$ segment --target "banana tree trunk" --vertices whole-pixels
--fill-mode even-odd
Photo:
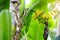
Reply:
[[[22,25],[22,23],[20,19],[19,11],[20,7],[20,0],[10,0],[10,11],[12,14],[12,20],[14,27],[15,28],[13,33],[12,36],[12,40],[20,40],[20,33]]]

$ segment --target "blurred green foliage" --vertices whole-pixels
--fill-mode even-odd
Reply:
[[[44,27],[45,27],[44,23],[41,22],[40,24],[39,22],[38,19],[34,20],[33,16],[34,16],[33,12],[31,10],[33,10],[36,11],[38,8],[39,10],[43,10],[44,11],[44,15],[46,13],[47,15],[50,14],[48,12],[47,4],[53,2],[54,0],[31,0],[31,2],[28,5],[25,5],[25,0],[21,0],[21,6],[20,6],[20,15],[23,13],[23,11],[26,8],[26,9],[29,9],[29,11],[26,16],[24,17],[23,22],[24,22],[24,27],[22,28],[22,30],[21,30],[24,35],[24,31],[26,33],[26,36],[27,36],[27,40],[45,40],[43,39]],[[11,40],[11,15],[10,15],[9,11],[6,10],[6,9],[9,9],[9,4],[11,3],[9,2],[10,0],[0,0],[0,10],[1,12],[0,12],[0,40]],[[53,29],[55,25],[54,25],[54,21],[51,19],[48,20],[48,27]],[[44,22],[44,20],[42,19],[40,21],[43,21]],[[40,18],[42,18],[40,17]],[[4,10],[5,9],[5,10]]]
[[[48,3],[52,3],[54,0],[34,0],[34,1],[32,0],[31,3],[27,5],[27,7],[26,8],[31,8],[29,9],[30,11],[27,14],[30,14],[26,16],[26,18],[24,18],[25,19],[24,22],[25,22],[25,24],[22,30],[22,33],[25,33],[26,32],[26,35],[27,35],[27,40],[45,40],[43,39],[44,27],[45,27],[45,24],[43,22],[44,21],[43,19],[39,20],[42,21],[40,24],[37,18],[35,21],[33,17],[34,16],[34,13],[33,12],[31,12],[31,10],[34,10],[35,11],[39,9],[39,10],[43,10],[44,12],[43,14],[46,14],[49,15],[48,11],[49,12],[47,6]],[[48,21],[48,27],[49,27],[49,29],[53,29],[55,25],[54,20],[50,18],[49,18],[49,20],[47,20]],[[27,26],[28,24],[29,26]],[[28,20],[30,20],[28,21]],[[32,14],[32,15],[31,14]],[[31,16],[30,15],[31,15]],[[32,17],[31,17],[32,16]],[[47,16],[48,17],[48,16]],[[41,18],[41,17],[40,17]]]
[[[0,40],[11,40],[11,15],[8,10],[4,10],[0,12]]]
[[[9,9],[10,4],[10,0],[0,0],[0,11],[4,10],[5,9]]]

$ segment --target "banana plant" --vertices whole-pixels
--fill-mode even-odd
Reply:
[[[30,5],[30,7],[29,6],[27,8],[29,8],[29,10],[28,10],[28,14],[30,14],[30,15],[27,15],[26,19],[25,19],[26,21],[25,21],[26,22],[24,28],[22,30],[23,31],[22,33],[25,31],[26,32],[27,39],[26,40],[45,40],[43,39],[44,28],[45,28],[44,26],[45,26],[44,23],[43,23],[45,20],[41,19],[41,17],[39,17],[39,19],[40,21],[43,21],[39,24],[38,21],[37,21],[38,19],[36,20],[33,19],[33,17],[31,17],[31,15],[33,16],[34,14],[33,12],[31,12],[31,10],[35,11],[39,9],[39,10],[42,10],[45,12],[44,14],[50,14],[48,12],[47,4],[54,1],[54,0],[38,0],[37,1],[35,0],[35,2],[36,4],[32,4],[32,5]],[[50,27],[54,27],[54,25],[52,26],[52,24],[54,24],[54,22],[51,22],[51,21],[54,21],[53,20],[49,18],[49,20],[46,21],[48,22],[48,28],[50,28]],[[51,26],[50,23],[52,23]],[[47,16],[47,17],[49,17]],[[29,25],[27,26],[27,25]],[[24,29],[24,28],[26,28]],[[30,12],[29,12],[30,11]],[[41,19],[41,20],[40,20]],[[27,30],[28,30],[28,31]],[[27,32],[26,32],[27,31]],[[47,40],[47,39],[46,40]]]
[[[28,6],[24,4],[25,2],[24,2],[25,0],[24,1],[22,0],[23,4],[21,5],[21,0],[0,0],[0,5],[1,7],[0,7],[0,11],[2,11],[0,12],[0,35],[2,35],[0,36],[0,40],[20,40],[20,35],[22,30],[22,31],[23,34],[25,31],[27,38],[26,40],[45,40],[43,39],[44,28],[45,28],[45,26],[44,23],[43,23],[47,19],[44,20],[41,18],[41,16],[37,17],[38,19],[35,20],[35,21],[33,17],[35,13],[32,12],[37,10],[38,8],[39,10],[43,10],[44,12],[46,12],[44,13],[45,14],[45,13],[48,14],[48,8],[47,8],[47,5],[50,2],[54,0],[35,0],[33,1],[31,0],[30,4]],[[13,24],[15,28],[15,30],[13,30],[15,32],[11,35],[11,28],[12,26],[11,25],[12,25],[11,16],[12,16],[12,20],[14,21],[14,24]],[[26,13],[27,15],[24,16],[23,18],[22,17],[20,17],[21,14],[24,14],[25,12],[24,13],[25,9],[28,9]],[[11,11],[11,14],[9,13],[9,11],[6,10],[6,9],[9,9],[9,4],[10,4],[10,11]],[[23,20],[24,24],[22,25],[22,20]],[[48,26],[52,26],[48,23]],[[48,22],[52,23],[48,20]],[[33,11],[31,11],[32,9]],[[39,19],[40,21],[38,21]],[[12,39],[11,36],[12,36]],[[35,3],[35,2],[37,2]],[[32,32],[32,31],[34,31]],[[10,2],[9,1],[10,1]],[[2,4],[3,4],[3,5]],[[5,9],[5,10],[4,9]],[[23,16],[23,15],[22,15]],[[48,17],[48,16],[47,16]],[[41,19],[41,20],[40,19]],[[51,19],[52,20],[52,19]],[[41,22],[40,21],[41,21]],[[43,21],[43,22],[42,22]],[[39,22],[40,22],[40,23]],[[22,27],[23,27],[23,28]],[[21,28],[22,28],[22,29]],[[12,35],[13,35],[13,36]]]

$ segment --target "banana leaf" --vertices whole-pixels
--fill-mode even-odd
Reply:
[[[1,12],[0,13],[0,40],[11,40],[11,14],[8,12],[10,11],[4,10]]]

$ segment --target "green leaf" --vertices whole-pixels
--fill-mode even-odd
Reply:
[[[20,16],[22,14],[25,8],[25,0],[21,0],[20,11]]]
[[[37,4],[34,6],[34,10],[35,10],[39,9],[45,11],[43,12],[48,13],[48,9],[47,4],[55,1],[53,0],[39,0]]]
[[[0,32],[0,39],[3,40],[11,40],[11,17],[10,13],[6,10],[7,11],[3,10],[4,11],[0,12],[0,29],[1,27]]]
[[[53,19],[49,19],[48,22],[48,26],[50,30],[54,29],[55,27],[55,23]]]
[[[29,29],[27,33],[27,40],[43,40],[44,27],[44,24],[38,22],[38,20],[34,20],[32,17],[30,24]]]
[[[7,0],[0,0],[0,4],[1,4]]]
[[[6,0],[5,3],[6,1],[5,5],[5,9],[9,9],[10,4],[10,0]]]
[[[26,16],[25,16],[23,20],[25,28],[25,30],[23,30],[27,33],[30,23],[32,16],[32,15],[33,14],[31,10],[30,12],[28,12]]]
[[[4,9],[9,9],[10,0],[0,0],[0,11],[2,11]]]

